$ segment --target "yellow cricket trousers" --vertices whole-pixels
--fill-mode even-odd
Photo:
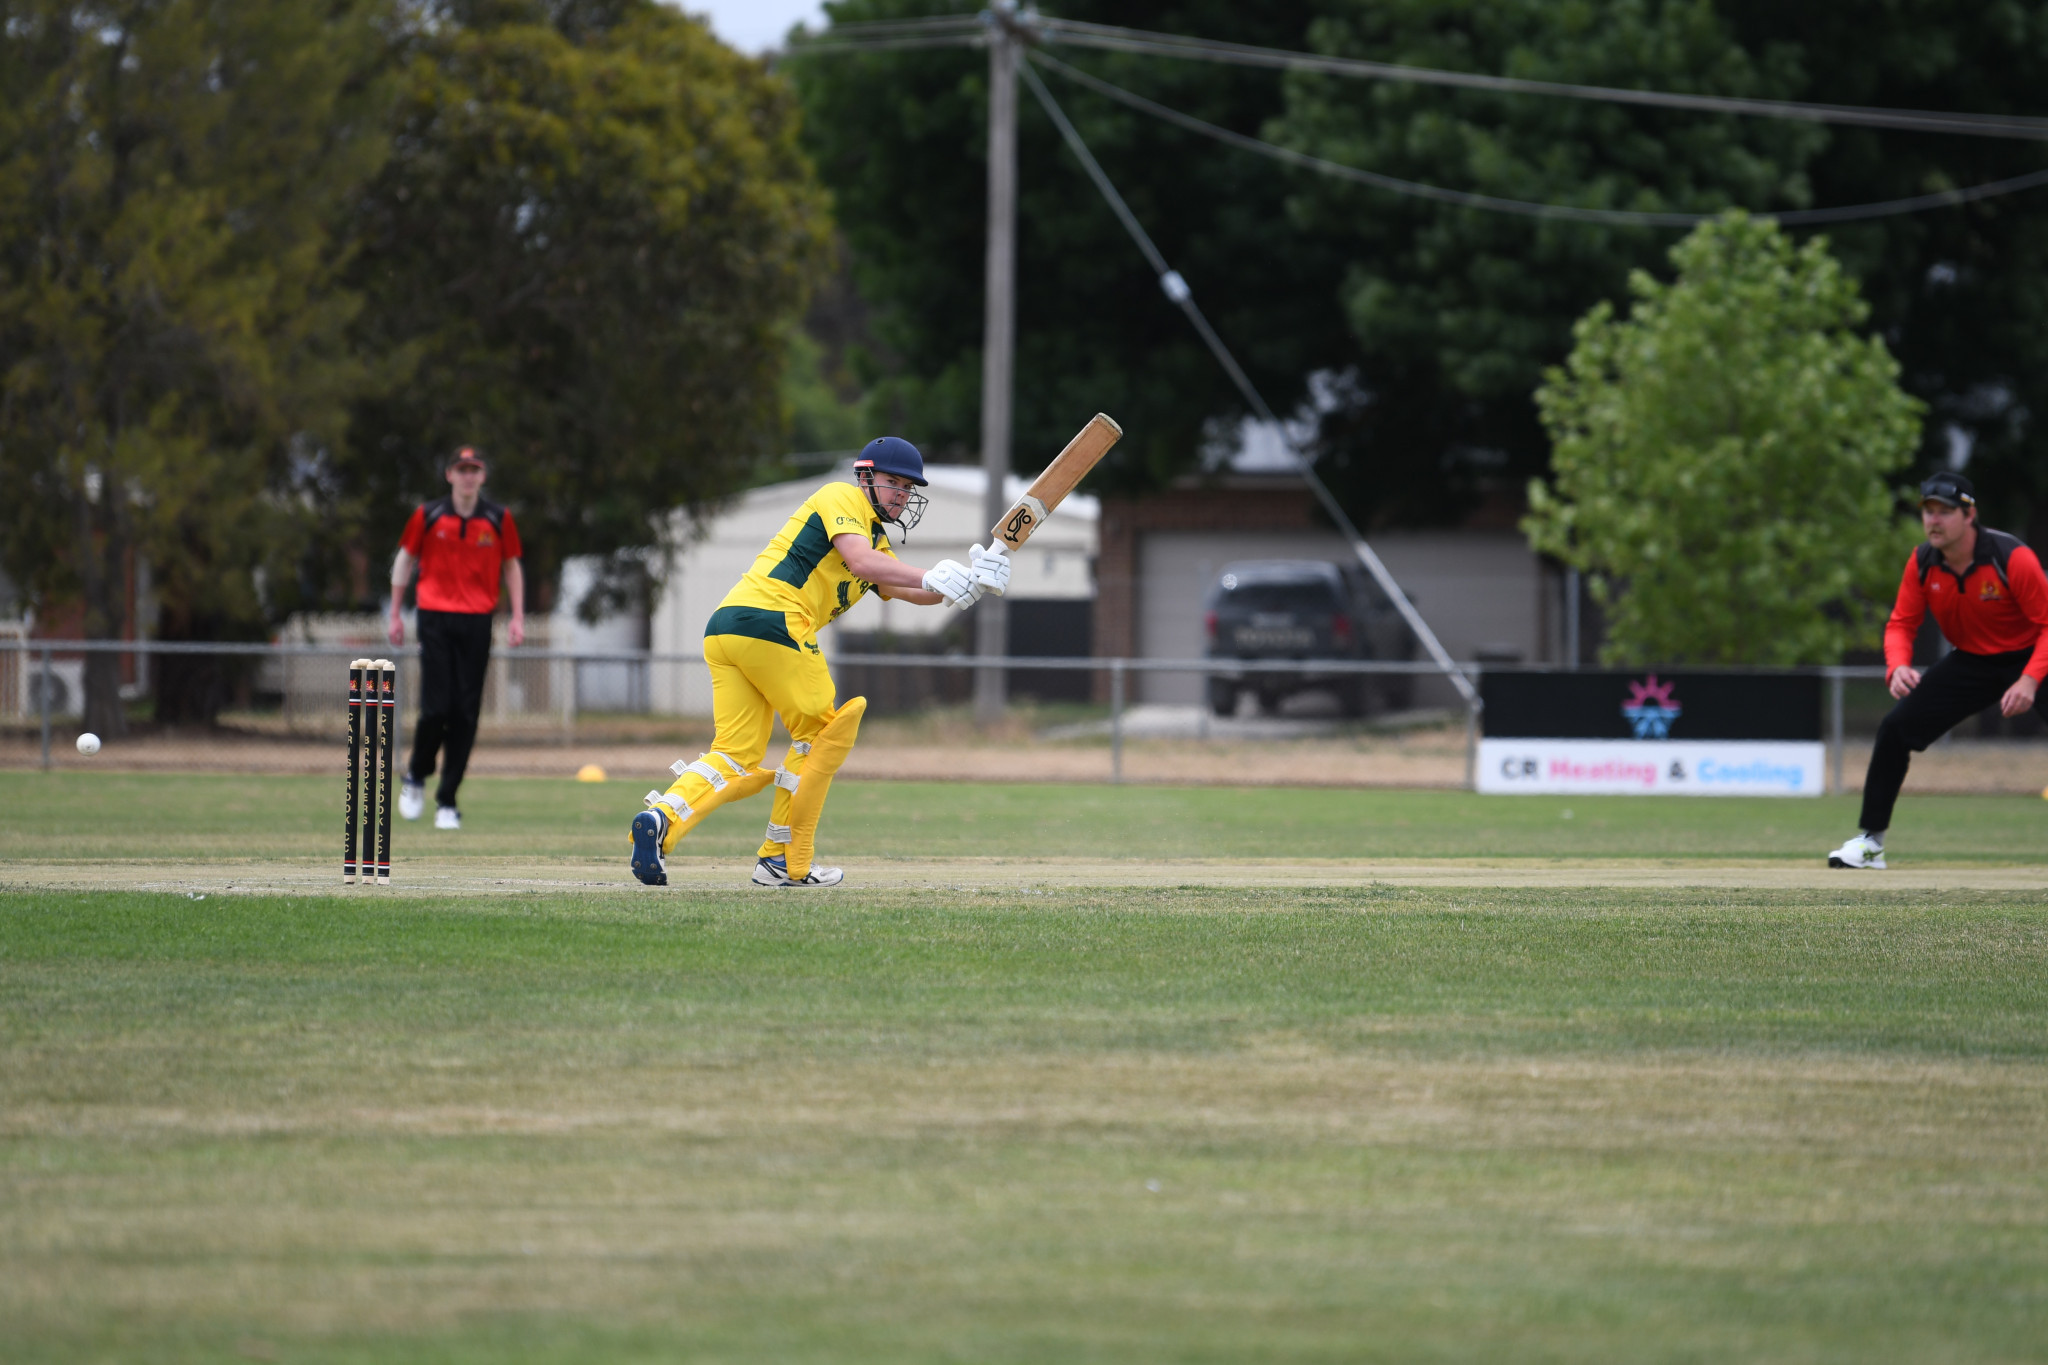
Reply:
[[[809,871],[817,824],[831,779],[853,743],[866,701],[860,697],[835,707],[836,690],[813,633],[790,629],[800,618],[766,609],[722,607],[711,620],[703,649],[712,684],[715,732],[710,751],[685,768],[668,793],[682,805],[684,818],[672,822],[665,852],[715,806],[752,795],[773,781],[777,789],[760,857],[786,856],[791,877],[800,878]],[[778,713],[793,742],[783,764],[772,773],[761,769]]]

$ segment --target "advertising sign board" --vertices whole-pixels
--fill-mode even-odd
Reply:
[[[1821,679],[1805,675],[1603,670],[1571,672],[1486,672],[1482,677],[1484,735],[1478,753],[1477,786],[1482,793],[1819,796],[1824,789],[1825,746],[1821,738]]]

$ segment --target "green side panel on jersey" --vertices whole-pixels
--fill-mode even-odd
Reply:
[[[819,515],[814,512],[808,519],[781,562],[768,575],[802,590],[818,564],[834,548]]]
[[[788,632],[785,614],[775,610],[739,605],[727,605],[717,609],[707,623],[706,636],[734,635],[757,639],[782,645],[793,650],[798,649],[798,645]]]

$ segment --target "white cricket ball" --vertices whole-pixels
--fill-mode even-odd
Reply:
[[[98,736],[89,732],[79,734],[76,744],[78,751],[84,755],[91,755],[97,753],[101,747],[101,742]]]

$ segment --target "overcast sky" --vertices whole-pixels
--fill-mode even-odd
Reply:
[[[712,28],[725,42],[746,53],[757,54],[768,47],[777,46],[790,28],[798,22],[808,21],[814,30],[824,26],[822,9],[817,0],[683,0],[681,8],[697,14],[708,14]]]

